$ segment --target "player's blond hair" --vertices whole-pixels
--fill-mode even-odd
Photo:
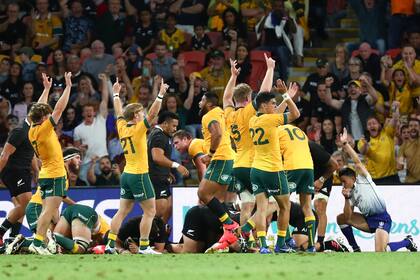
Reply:
[[[32,105],[30,110],[28,114],[29,119],[34,123],[37,123],[41,121],[43,117],[53,112],[53,110],[49,104],[43,103],[36,103]]]
[[[251,88],[248,84],[244,83],[239,83],[241,84],[236,85],[234,89],[233,97],[235,102],[243,102],[247,101],[250,97],[252,93],[252,89]]]
[[[143,110],[143,108],[142,104],[138,103],[131,103],[126,106],[123,113],[123,116],[125,120],[129,121],[133,120],[136,113]]]

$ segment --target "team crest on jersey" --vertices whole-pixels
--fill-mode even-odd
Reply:
[[[258,185],[254,184],[252,184],[252,188],[253,192],[257,191],[258,189]]]
[[[222,175],[221,178],[221,180],[225,181],[229,180],[230,176],[231,175]]]
[[[290,182],[288,183],[289,189],[289,191],[292,192],[296,190],[296,183],[292,182]]]

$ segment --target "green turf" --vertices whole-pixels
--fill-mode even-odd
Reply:
[[[349,279],[353,280],[370,279],[378,280],[387,279],[420,279],[420,253],[353,253],[341,254],[327,253],[325,254],[265,255],[251,254],[195,255],[172,255],[152,256],[130,255],[113,256],[103,255],[74,255],[40,256],[28,255],[0,256],[0,279],[50,280],[107,279],[121,280],[136,279],[165,279],[169,280],[180,279],[196,279],[200,280],[209,279],[254,279],[258,280],[269,279],[303,279],[307,280],[326,279]]]

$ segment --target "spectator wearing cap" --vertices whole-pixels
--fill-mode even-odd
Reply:
[[[185,129],[190,132],[193,138],[202,138],[201,123],[201,117],[199,113],[199,104],[205,91],[204,91],[202,86],[203,84],[203,80],[201,74],[198,72],[192,72],[189,77],[189,83],[188,94],[184,102],[184,106],[187,111],[186,121],[186,125]]]
[[[365,156],[366,167],[373,180],[377,184],[389,184],[391,185],[400,183],[396,168],[395,137],[395,130],[397,126],[399,116],[398,112],[398,108],[394,108],[392,120],[388,122],[383,126],[375,116],[370,116],[367,120],[367,128],[369,140],[361,138],[357,145],[359,152]]]
[[[109,54],[105,53],[105,46],[103,42],[99,40],[92,41],[91,47],[92,53],[91,57],[86,59],[83,64],[82,69],[83,72],[87,72],[91,74],[95,78],[96,82],[99,82],[98,74],[105,72],[105,70],[115,64],[115,60],[113,56]]]
[[[6,12],[7,16],[6,20],[0,25],[0,53],[5,55],[12,54],[21,48],[24,42],[26,33],[26,28],[22,21],[19,19],[19,15],[20,9],[17,3],[12,2],[8,4]]]
[[[391,49],[400,47],[404,31],[408,29],[412,26],[418,26],[418,17],[415,16],[415,0],[407,0],[403,1],[399,0],[391,0],[391,16],[388,25],[388,48]]]
[[[63,34],[62,26],[62,22],[60,18],[54,15],[49,12],[49,0],[36,0],[36,10],[37,12],[31,23],[31,38],[32,46],[37,54],[41,54],[43,59],[45,62],[51,50],[54,50],[58,48],[60,39]]]
[[[83,0],[74,0],[70,2],[70,11],[66,1],[60,1],[61,10],[64,20],[64,36],[63,47],[62,47],[65,52],[70,52],[75,54],[79,53],[82,48],[88,47],[91,41],[93,24],[91,20],[87,17],[83,15]]]
[[[177,15],[178,28],[192,34],[193,32],[193,27],[197,25],[201,25],[206,26],[207,24],[207,18],[206,8],[209,2],[208,0],[175,0],[169,7],[169,11]]]
[[[167,55],[168,52],[166,43],[162,41],[161,41],[156,44],[155,48],[155,52],[157,56],[156,58],[152,60],[153,66],[153,68],[156,74],[162,77],[163,77],[164,81],[171,79],[173,77],[172,72],[172,65],[177,62],[176,61],[173,57]]]
[[[223,97],[224,89],[230,77],[230,72],[229,68],[225,65],[225,56],[223,52],[219,50],[214,50],[210,55],[211,61],[211,65],[203,69],[200,73],[204,81],[207,82],[207,87],[208,91],[215,93],[219,99],[219,103],[221,104]]]
[[[337,110],[341,111],[342,123],[343,127],[346,127],[356,141],[357,141],[364,137],[364,132],[367,127],[367,120],[373,113],[371,106],[374,99],[372,98],[368,98],[364,95],[362,95],[361,88],[361,82],[357,80],[349,81],[348,88],[348,97],[343,100],[339,100],[333,99],[331,94],[327,92],[324,101],[326,104]]]
[[[420,184],[420,165],[419,161],[420,157],[420,120],[416,119],[410,119],[408,125],[410,135],[410,139],[404,142],[400,148],[398,154],[397,168],[400,170],[404,169],[406,164],[407,174],[406,178],[405,183],[416,184]]]
[[[7,99],[9,101],[10,101],[12,107],[18,102],[20,101],[23,83],[21,75],[22,71],[22,68],[20,64],[14,61],[11,65],[8,78],[1,86],[0,91],[0,95]]]
[[[336,94],[340,89],[340,84],[337,77],[333,74],[328,71],[329,65],[328,60],[322,57],[321,57],[316,60],[316,72],[309,75],[306,80],[301,90],[306,93],[310,102],[312,108],[316,108],[320,104],[320,100],[318,96],[318,84],[323,83],[327,77],[333,77],[333,82],[331,85],[331,89],[332,93]]]
[[[22,67],[22,80],[26,82],[27,81],[34,81],[35,79],[35,72],[37,64],[35,62],[31,61],[32,56],[34,55],[34,51],[29,47],[22,47],[18,52]]]
[[[107,52],[110,53],[114,44],[120,44],[123,42],[126,32],[126,20],[123,13],[121,13],[121,0],[109,0],[107,5],[104,1],[96,1],[96,3],[100,3],[97,7],[97,13],[95,23],[94,38],[101,40],[104,44]]]
[[[283,80],[287,80],[289,63],[290,63],[290,58],[293,53],[293,47],[289,37],[296,33],[296,26],[293,20],[287,16],[283,0],[272,0],[272,11],[262,20],[257,29],[257,37],[261,37],[261,49],[270,51],[277,62],[276,66],[279,76]]]
[[[23,99],[19,102],[13,107],[13,115],[15,115],[19,118],[19,122],[22,123],[26,117],[28,112],[29,105],[33,102],[34,88],[33,83],[28,81],[27,81],[23,83],[23,87],[22,92]]]
[[[377,54],[373,53],[373,51],[369,43],[365,42],[359,46],[359,53],[357,56],[361,61],[362,63],[363,71],[367,72],[371,75],[373,80],[375,83],[380,80],[380,58]]]
[[[384,53],[386,49],[385,47],[386,29],[386,16],[387,0],[369,0],[365,1],[355,0],[348,0],[348,2],[356,13],[360,25],[359,28],[359,36],[361,42],[367,42],[371,45],[376,47],[380,52],[380,53]]]

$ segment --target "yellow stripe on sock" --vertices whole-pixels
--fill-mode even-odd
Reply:
[[[251,224],[252,229],[256,228],[255,227],[255,222],[251,219],[250,218],[247,222],[250,226]]]
[[[228,214],[226,212],[223,216],[219,217],[219,221],[223,223],[224,222],[229,218]]]
[[[278,230],[277,235],[281,237],[285,237],[287,232],[286,230]]]
[[[108,239],[115,241],[116,241],[117,237],[117,235],[112,233],[109,233],[108,235]]]
[[[307,216],[309,217],[305,217],[305,222],[315,221],[315,219],[316,221],[315,216]]]
[[[34,239],[41,240],[39,241],[44,241],[44,237],[42,235],[36,234]]]
[[[262,237],[266,236],[266,232],[264,231],[257,231],[257,237]]]
[[[139,245],[142,246],[148,246],[149,244],[149,240],[140,240]]]
[[[78,244],[74,243],[73,247],[71,251],[71,252],[75,254],[75,253],[79,253],[78,252],[79,247]]]

